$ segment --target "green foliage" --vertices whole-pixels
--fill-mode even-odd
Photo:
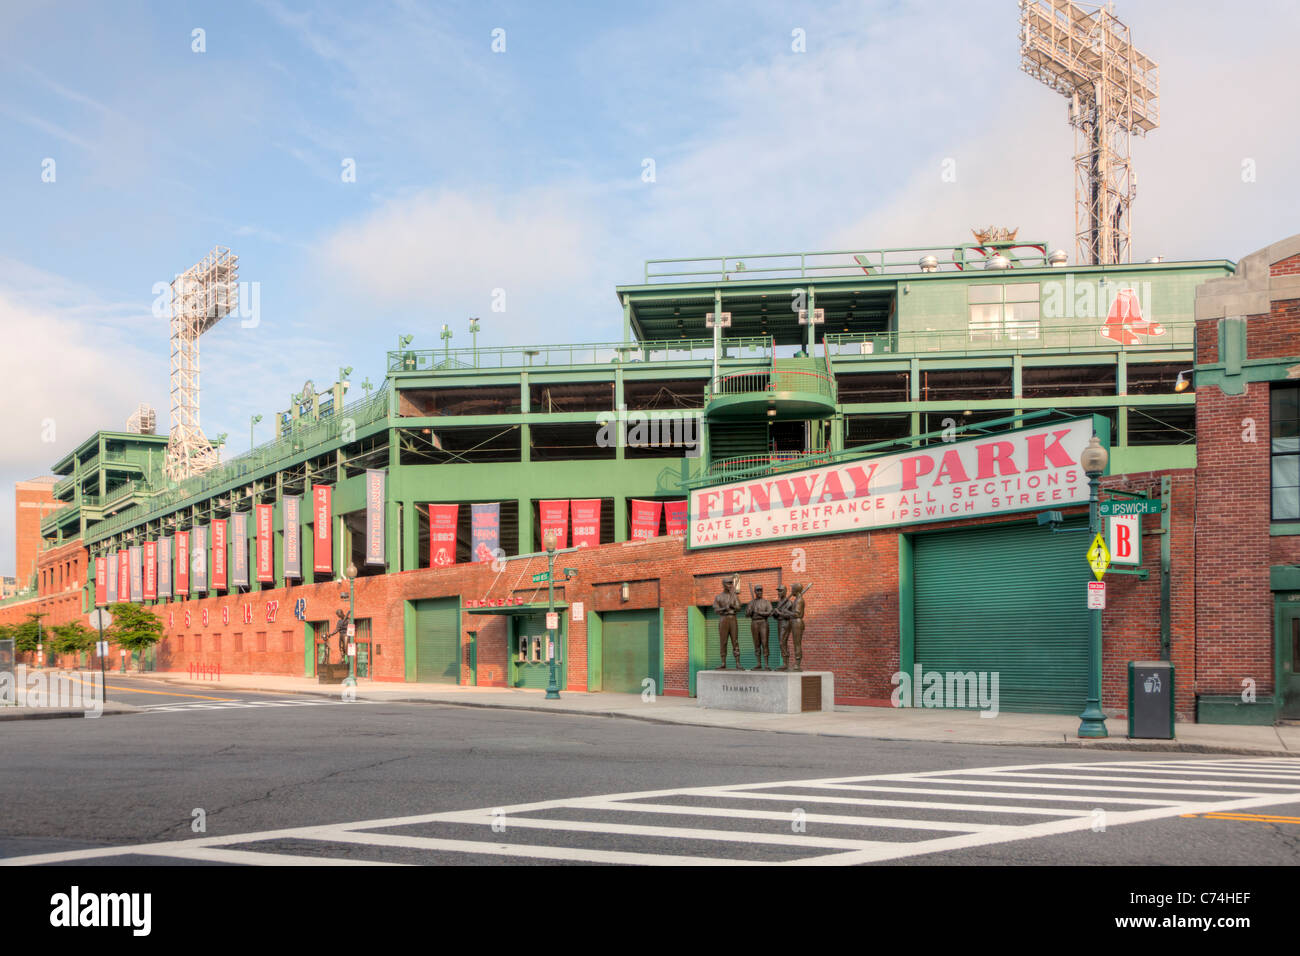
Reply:
[[[163,624],[157,615],[145,606],[129,603],[116,603],[107,608],[114,620],[112,626],[105,631],[105,638],[131,651],[142,651],[154,645],[163,637]]]
[[[12,636],[15,642],[15,652],[33,651],[37,649],[38,642],[48,638],[48,630],[39,623],[48,615],[34,612],[26,614],[26,620],[14,626]]]
[[[54,626],[50,630],[49,647],[52,653],[61,654],[76,653],[90,649],[96,640],[98,635],[78,620],[66,624]]]

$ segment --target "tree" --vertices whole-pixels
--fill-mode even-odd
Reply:
[[[97,635],[79,621],[73,621],[68,623],[50,628],[51,636],[49,643],[51,651],[56,654],[77,653],[87,650],[94,644]]]
[[[47,635],[46,630],[40,623],[47,615],[43,613],[29,612],[26,616],[26,620],[14,627],[12,636],[15,642],[15,652],[35,651],[38,645]]]
[[[108,610],[114,621],[112,626],[105,631],[105,638],[132,652],[141,652],[156,644],[163,637],[163,625],[158,616],[146,607],[130,603],[117,603],[110,606]]]

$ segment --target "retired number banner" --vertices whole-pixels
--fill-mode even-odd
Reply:
[[[458,504],[428,504],[430,563],[430,567],[440,567],[456,563],[456,538],[458,515]]]
[[[134,603],[141,603],[143,599],[143,554],[141,546],[130,546],[128,550],[129,570],[129,600]]]
[[[98,556],[95,560],[95,580],[96,606],[101,607],[106,606],[110,601],[107,591],[108,583],[108,562],[104,556]]]
[[[1092,416],[1072,421],[1016,430],[894,454],[694,490],[691,494],[689,547],[697,548],[864,530],[1081,504],[1088,500],[1088,482],[1079,461],[1093,432]]]
[[[161,539],[159,543],[158,560],[158,595],[160,599],[172,597],[172,551],[173,539],[169,536]]]
[[[143,599],[147,601],[157,601],[157,541],[146,541],[143,546]]]
[[[190,569],[191,565],[190,554],[190,533],[186,531],[178,531],[176,535],[176,557],[175,561],[176,575],[176,592],[177,596],[189,594]]]
[[[187,559],[190,563],[191,579],[191,586],[194,593],[206,593],[208,589],[208,536],[206,526],[196,525],[191,531],[191,548]]]
[[[385,524],[384,493],[386,472],[376,469],[371,469],[366,471],[366,549],[365,560],[367,565],[384,565]]]
[[[301,556],[301,537],[300,506],[301,500],[299,496],[285,496],[283,500],[282,521],[284,574],[286,578],[302,579]]]
[[[227,523],[226,519],[218,519],[211,522],[212,552],[212,584],[213,590],[228,590]]]
[[[316,573],[330,573],[332,569],[332,525],[331,486],[314,485],[312,489],[313,503],[313,568]]]
[[[247,527],[248,514],[242,512],[231,515],[231,541],[230,582],[232,587],[246,587],[250,585],[248,559],[249,553]]]
[[[575,547],[598,546],[600,542],[600,525],[601,499],[575,499],[570,502],[572,521],[572,543]]]
[[[257,577],[258,582],[274,582],[273,544],[273,505],[259,503],[256,507]]]
[[[129,555],[126,550],[120,550],[117,556],[117,601],[125,603],[130,601],[130,564]]]

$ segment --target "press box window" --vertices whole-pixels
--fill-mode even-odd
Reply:
[[[1038,283],[1019,283],[1007,285],[980,284],[968,287],[969,324],[968,331],[972,341],[995,341],[1004,337],[1009,340],[1035,340],[1039,338],[1040,322],[1040,292]]]
[[[1270,432],[1272,511],[1272,519],[1276,521],[1300,521],[1300,386],[1276,387],[1271,394]]]

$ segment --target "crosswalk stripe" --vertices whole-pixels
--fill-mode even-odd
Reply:
[[[674,804],[625,803],[611,801],[604,803],[584,803],[584,809],[639,812],[693,816],[712,816],[742,819],[791,821],[790,812],[760,810],[752,808],[724,808]],[[811,824],[819,823],[868,827],[897,828],[954,832],[980,832],[1001,829],[1001,825],[848,815],[805,813],[804,822]]]
[[[962,796],[1022,800],[1039,800],[1067,802],[1096,803],[1100,795],[1086,795],[1078,796],[1066,794],[1031,793],[985,790],[963,790],[936,788],[870,786],[860,786],[841,784],[819,785],[824,788],[883,793]],[[1174,802],[1168,799],[1155,799],[1116,797],[1115,802],[1161,806],[1167,806]],[[1028,788],[1034,784],[1023,784]],[[1113,789],[1102,787],[1107,791]],[[792,799],[787,796],[782,799]]]

